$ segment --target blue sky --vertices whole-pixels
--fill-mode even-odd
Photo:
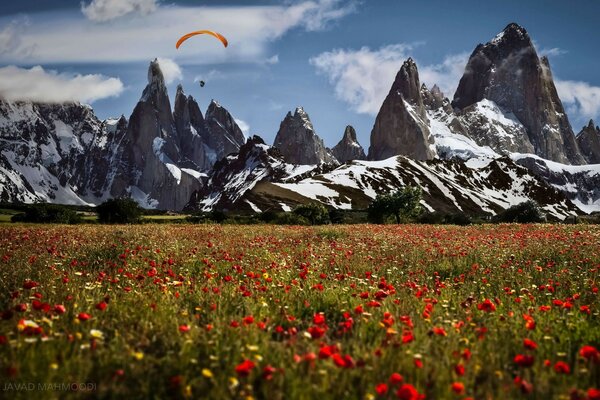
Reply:
[[[548,55],[560,94],[576,132],[591,118],[600,119],[600,45],[598,41],[600,2],[589,0],[571,1],[470,1],[335,0],[253,1],[84,0],[22,0],[0,3],[0,94],[42,100],[59,101],[70,99],[91,103],[100,118],[130,114],[146,83],[147,65],[152,58],[159,57],[168,77],[171,100],[179,83],[206,108],[211,99],[217,100],[255,134],[272,141],[285,114],[301,104],[309,114],[317,132],[329,146],[336,145],[348,123],[356,128],[361,143],[366,148],[376,112],[403,60],[411,55],[417,62],[422,80],[430,86],[437,82],[451,98],[469,55],[478,43],[487,42],[510,22],[517,22],[528,30],[539,52]],[[174,45],[179,35],[195,29],[214,29],[228,37],[231,45],[225,50],[217,40],[206,37],[193,38],[176,51]],[[197,79],[207,81],[204,88],[199,87]]]

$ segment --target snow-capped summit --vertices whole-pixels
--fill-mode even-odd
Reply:
[[[504,31],[485,45],[478,45],[470,57],[452,102],[454,109],[463,110],[485,99],[493,101],[503,113],[512,113],[526,130],[528,140],[537,155],[557,162],[580,164],[584,161],[554,84],[548,61],[544,56],[540,59],[530,38],[525,29],[513,23],[507,26]]]

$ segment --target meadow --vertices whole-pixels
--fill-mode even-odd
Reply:
[[[423,225],[367,225],[308,227],[147,224],[134,226],[0,225],[0,398],[127,398],[294,399],[600,399],[600,320],[599,313],[600,227],[588,225],[485,225],[464,227]]]

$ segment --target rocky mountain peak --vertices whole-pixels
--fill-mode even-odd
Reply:
[[[600,128],[596,126],[593,120],[590,120],[587,126],[584,127],[577,136],[577,141],[583,155],[588,163],[593,164],[600,164]]]
[[[210,133],[209,144],[211,148],[215,149],[217,160],[222,158],[228,154],[238,152],[240,147],[246,142],[246,138],[233,117],[226,108],[222,106],[215,100],[211,100],[205,115],[206,124]]]
[[[281,123],[273,145],[280,151],[286,162],[299,165],[308,165],[326,163],[337,163],[336,159],[325,146],[323,141],[316,133],[308,115],[302,107],[297,107],[294,113],[288,112]]]
[[[420,93],[420,85],[417,65],[412,58],[408,58],[403,64],[397,74],[391,90],[399,94],[408,102],[416,107],[421,115],[421,110],[423,111],[422,116],[424,117],[424,112],[422,99]]]
[[[504,46],[514,48],[519,48],[531,46],[532,42],[525,28],[516,23],[509,23],[502,32],[499,33],[488,43],[495,46]]]
[[[347,125],[345,129],[343,137],[343,140],[347,142],[357,142],[357,137],[355,129],[350,125]]]
[[[419,160],[431,159],[436,155],[431,148],[433,141],[430,133],[427,115],[423,100],[417,67],[413,60],[410,58],[404,62],[396,76],[391,88],[378,113],[371,135],[371,144],[368,158],[372,160],[381,160],[397,155],[402,155]]]
[[[487,44],[477,46],[470,57],[455,94],[452,106],[458,110],[462,110],[485,99],[492,101],[505,113],[514,115],[526,130],[528,139],[533,147],[536,154],[544,158],[559,162],[580,164],[584,161],[577,144],[571,127],[553,81],[548,60],[544,58],[540,59],[526,30],[515,23],[509,25]]]
[[[333,147],[332,152],[336,159],[341,163],[345,163],[352,160],[362,160],[367,159],[363,147],[358,143],[355,129],[349,124],[345,129],[343,137],[337,145]]]

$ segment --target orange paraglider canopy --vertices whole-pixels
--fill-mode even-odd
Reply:
[[[176,44],[176,48],[178,49],[182,43],[191,37],[194,36],[202,34],[206,34],[211,35],[218,39],[223,43],[224,47],[228,47],[228,42],[226,38],[222,35],[216,32],[207,30],[198,30],[200,31],[195,31],[187,34],[183,36],[178,40]]]

